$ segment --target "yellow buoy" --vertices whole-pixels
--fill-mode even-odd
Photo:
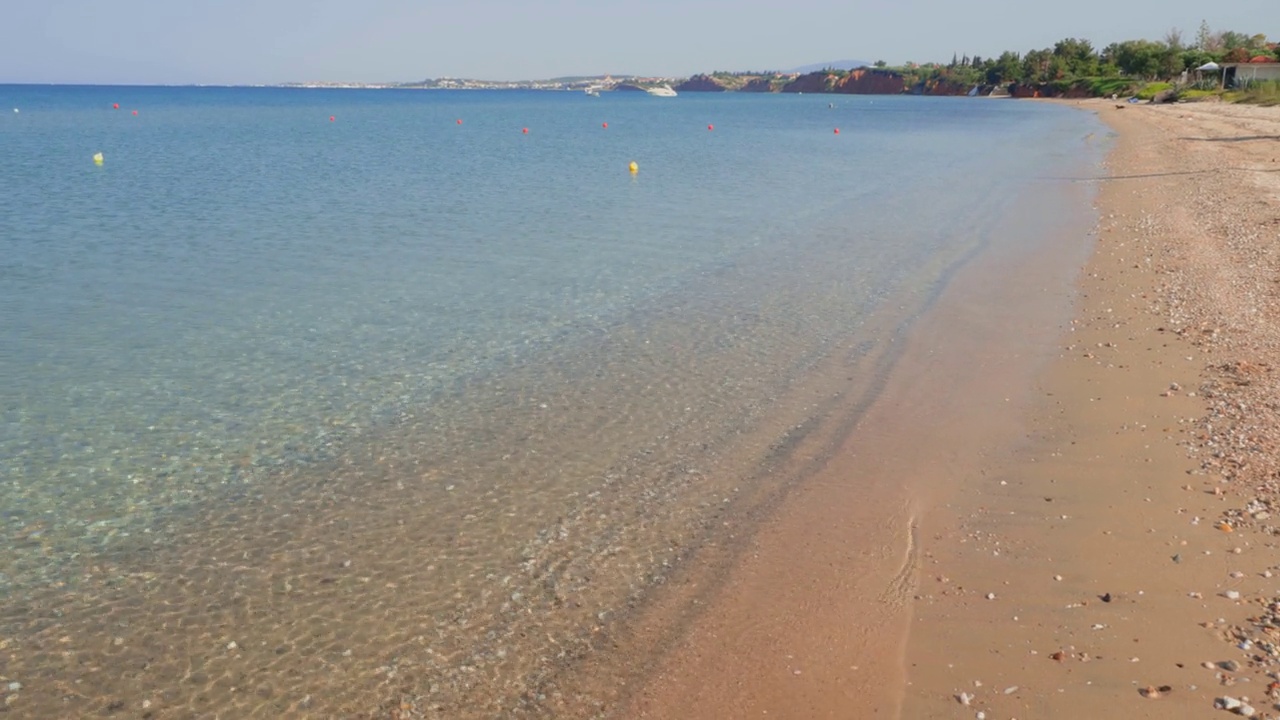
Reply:
[[[629,165],[629,171],[634,174],[638,172],[638,164],[632,160]]]
[[[104,159],[103,155],[100,151],[93,156],[93,162],[97,165],[101,165],[104,163]]]

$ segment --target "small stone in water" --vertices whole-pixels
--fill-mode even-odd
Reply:
[[[987,593],[986,598],[986,599],[990,600],[994,600],[996,596],[994,593]]]
[[[238,647],[237,643],[234,641],[232,641],[227,644],[227,650],[236,650]]]
[[[16,682],[10,682],[7,687],[9,692],[19,692],[22,688],[22,683],[14,681]]]
[[[1230,600],[1240,600],[1241,595],[1238,591],[1230,590],[1223,593],[1223,597]]]

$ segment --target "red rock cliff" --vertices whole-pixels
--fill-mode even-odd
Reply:
[[[866,68],[854,70],[843,76],[831,73],[820,72],[804,75],[785,85],[781,92],[792,92],[856,94],[899,94],[905,91],[905,79],[899,74],[889,70]]]
[[[920,94],[936,96],[958,96],[967,95],[972,86],[945,79],[935,79],[925,83],[920,89]]]
[[[905,79],[897,73],[887,70],[863,68],[852,71],[846,76],[837,82],[832,91],[837,93],[856,94],[901,94],[905,89]]]

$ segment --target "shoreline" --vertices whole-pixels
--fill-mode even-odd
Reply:
[[[1280,473],[1267,451],[1280,447],[1280,433],[1247,413],[1277,393],[1269,372],[1280,357],[1280,328],[1260,323],[1242,300],[1263,292],[1280,319],[1280,294],[1265,269],[1280,265],[1280,252],[1251,244],[1266,227],[1280,240],[1280,206],[1248,202],[1258,176],[1280,191],[1280,171],[1263,167],[1269,139],[1280,138],[1280,113],[1237,106],[1140,106],[1119,111],[1107,102],[1049,101],[1097,112],[1116,134],[1099,177],[1077,180],[1098,189],[1092,245],[1072,260],[1073,287],[1061,288],[1063,249],[1007,261],[1002,269],[967,269],[905,341],[904,360],[878,400],[828,462],[750,536],[748,548],[709,591],[697,577],[675,578],[667,605],[689,602],[678,638],[628,687],[615,688],[609,717],[888,717],[893,718],[1200,717],[1239,700],[1272,718],[1273,632],[1248,621],[1261,607],[1280,607],[1280,567],[1265,554],[1275,530],[1251,531],[1280,509]],[[882,524],[871,547],[855,528]],[[645,647],[615,636],[615,653]],[[855,473],[868,484],[853,488],[841,481]],[[1244,291],[1239,272],[1257,274]],[[1004,295],[985,284],[999,277]]]
[[[995,242],[954,274],[925,313],[901,336],[876,336],[895,348],[896,363],[872,401],[829,447],[801,444],[788,459],[787,475],[815,457],[822,461],[778,505],[750,523],[739,553],[700,559],[668,582],[629,627],[607,638],[605,666],[585,669],[572,690],[598,702],[594,709],[568,701],[557,709],[560,717],[682,718],[687,717],[898,717],[908,670],[906,641],[914,610],[916,578],[925,562],[935,504],[984,466],[994,449],[1019,441],[1020,421],[1034,379],[1052,358],[1051,348],[1069,323],[1076,271],[1089,256],[1092,218],[1079,210],[1091,207],[1093,189],[1084,183],[1058,181],[1047,183],[1000,212],[997,222],[984,230]],[[1030,243],[1024,239],[1048,223],[1055,231]]]
[[[1265,241],[1278,239],[1276,202],[1275,139],[1280,113],[1229,106],[1132,107],[1120,112],[1103,101],[1081,104],[1097,112],[1118,134],[1098,200],[1100,241],[1081,278],[1081,302],[1059,359],[1038,383],[1040,399],[1028,419],[1029,443],[996,459],[989,474],[947,499],[923,548],[928,561],[920,575],[902,717],[1204,717],[1218,706],[1250,705],[1262,718],[1275,716],[1270,621],[1256,621],[1275,596],[1273,531],[1241,526],[1264,524],[1276,499],[1274,421],[1272,365],[1277,359],[1276,290],[1265,274],[1278,258]]]

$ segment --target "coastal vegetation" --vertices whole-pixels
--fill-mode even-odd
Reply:
[[[1087,39],[1065,38],[1050,47],[1023,52],[1006,51],[995,57],[955,54],[949,63],[905,63],[894,67],[880,60],[873,67],[850,70],[830,69],[798,76],[775,73],[714,73],[696,76],[682,86],[685,90],[872,93],[899,92],[948,95],[995,91],[1023,97],[1085,97],[1134,96],[1144,99],[1197,99],[1217,97],[1239,102],[1275,102],[1280,93],[1280,82],[1225,82],[1221,72],[1196,70],[1207,64],[1280,62],[1280,45],[1261,34],[1214,30],[1204,21],[1192,39],[1172,28],[1161,40],[1136,39],[1117,42],[1098,49]]]

